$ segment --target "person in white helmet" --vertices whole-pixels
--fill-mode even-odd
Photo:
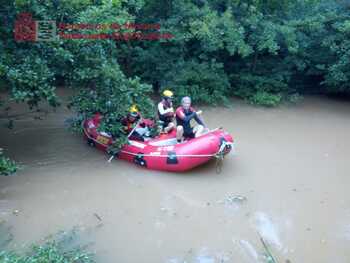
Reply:
[[[191,107],[191,98],[187,96],[182,98],[181,102],[181,106],[177,108],[176,112],[177,132],[177,141],[180,142],[185,138],[194,138],[199,136],[203,133],[205,126],[203,122],[199,117],[202,113],[202,111],[195,111],[195,109]],[[194,127],[191,126],[191,120],[193,119],[199,124]]]

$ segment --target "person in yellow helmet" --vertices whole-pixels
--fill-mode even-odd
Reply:
[[[137,105],[133,104],[129,109],[129,115],[136,118],[136,117],[140,115]]]
[[[141,115],[136,105],[132,105],[129,109],[129,111],[126,117],[124,117],[121,121],[121,123],[123,126],[124,131],[126,134],[130,134],[134,127],[139,121],[141,119]],[[135,130],[130,136],[129,138],[135,140],[143,140],[142,135],[140,134]]]
[[[173,92],[167,89],[163,91],[162,95],[162,99],[158,104],[158,116],[160,121],[162,121],[162,126],[163,132],[167,133],[171,131],[175,126],[174,119],[174,111],[172,101],[174,96]]]
[[[152,120],[143,119],[139,111],[138,107],[134,104],[129,109],[127,116],[122,119],[121,123],[123,126],[125,134],[129,135],[129,139],[132,140],[136,140],[143,141],[148,138],[150,137],[151,131],[150,129],[152,128],[154,124]]]

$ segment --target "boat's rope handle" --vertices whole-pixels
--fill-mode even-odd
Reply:
[[[216,157],[216,172],[217,174],[221,173],[222,169],[223,160],[225,155],[224,154],[224,153],[226,146],[230,146],[233,147],[233,143],[225,141],[223,141],[218,152],[217,153],[215,157]]]

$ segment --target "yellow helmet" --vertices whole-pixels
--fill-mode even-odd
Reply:
[[[172,98],[173,96],[173,92],[169,90],[164,90],[163,92],[163,96],[167,98]]]
[[[131,115],[135,115],[134,116],[138,114],[139,111],[136,104],[134,104],[129,108],[129,112]]]

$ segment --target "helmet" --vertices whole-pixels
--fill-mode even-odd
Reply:
[[[137,106],[134,104],[129,108],[129,114],[134,117],[137,117],[139,111],[138,110]]]
[[[173,96],[173,92],[169,90],[164,90],[163,93],[162,93],[165,98],[172,98]]]

